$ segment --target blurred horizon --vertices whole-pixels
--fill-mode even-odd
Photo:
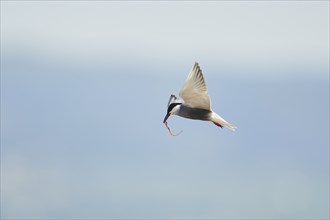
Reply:
[[[1,219],[35,218],[50,219],[150,218],[285,219],[329,219],[329,2],[288,1],[274,2],[106,2],[49,2],[1,1]],[[203,72],[211,99],[212,109],[228,121],[238,127],[236,132],[219,128],[211,123],[172,116],[167,120],[173,132],[184,131],[179,137],[172,138],[163,123],[169,96],[178,93],[194,62],[198,62]]]

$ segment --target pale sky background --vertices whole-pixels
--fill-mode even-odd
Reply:
[[[113,1],[59,1],[1,1],[1,218],[54,218],[146,218],[289,219],[329,219],[329,1],[218,1],[121,2]],[[184,131],[179,137],[171,138],[162,122],[169,96],[178,93],[194,61],[200,62],[212,101],[212,109],[239,128],[235,132],[219,128],[210,123],[171,117],[168,122],[174,132]]]

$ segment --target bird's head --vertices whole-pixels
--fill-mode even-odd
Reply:
[[[169,116],[173,115],[177,115],[179,111],[182,104],[182,102],[177,98],[173,95],[172,94],[168,103],[167,113],[163,121],[163,123],[165,123],[169,117]]]

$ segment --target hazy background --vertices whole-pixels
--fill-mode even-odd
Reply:
[[[329,218],[329,1],[271,1],[147,2],[75,1],[65,2],[1,1],[1,218],[195,218],[237,218],[308,219]],[[162,122],[170,94],[178,93],[194,61],[200,62],[211,97],[213,110],[238,127],[236,132],[219,128],[210,123],[171,117],[168,122],[174,132],[183,131],[177,138],[171,137]]]

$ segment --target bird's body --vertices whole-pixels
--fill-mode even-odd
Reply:
[[[206,86],[203,75],[198,63],[195,63],[186,80],[179,94],[183,101],[178,98],[174,95],[171,95],[168,104],[167,114],[165,117],[163,122],[166,123],[167,119],[170,115],[177,115],[182,117],[196,120],[211,121],[216,125],[220,127],[224,126],[233,130],[237,128],[226,121],[220,116],[211,110],[210,98],[208,94]]]
[[[198,108],[192,108],[183,104],[181,104],[178,114],[178,116],[180,116],[186,118],[192,119],[199,120],[209,121],[212,113],[212,111],[204,109]]]

